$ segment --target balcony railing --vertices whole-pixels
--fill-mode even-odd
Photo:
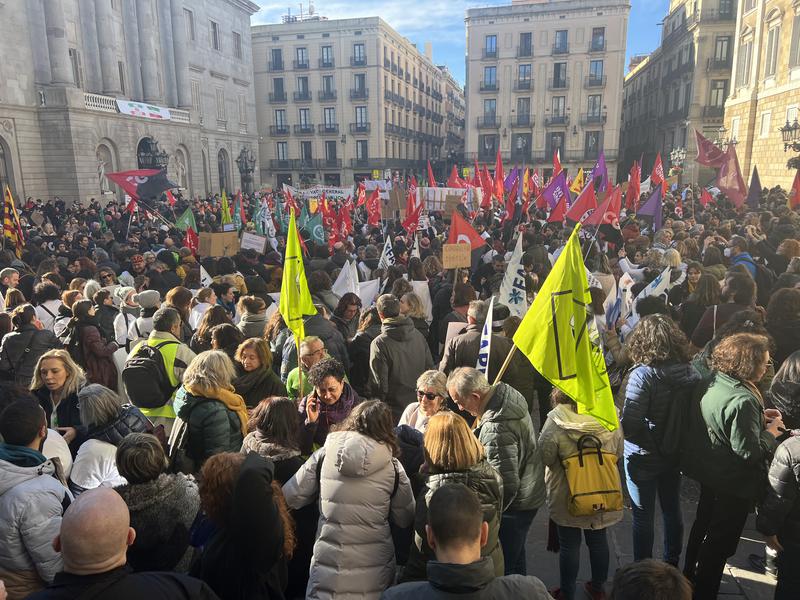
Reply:
[[[495,92],[499,89],[499,85],[497,80],[489,81],[490,82],[482,81],[480,83],[480,92]]]
[[[333,58],[320,58],[318,62],[319,68],[324,69],[331,69],[335,68],[335,62]]]
[[[190,111],[186,110],[174,108],[170,108],[170,120],[174,122],[186,123],[190,123],[191,120],[190,115]]]
[[[301,170],[313,170],[315,167],[315,163],[314,159],[310,158],[302,158],[293,160],[294,168]]]
[[[115,97],[85,92],[84,95],[84,103],[86,109],[94,111],[110,113],[118,113],[118,109]]]
[[[279,72],[284,70],[284,65],[283,61],[269,61],[268,66],[268,70],[271,72]]]
[[[534,119],[533,115],[527,114],[522,115],[517,115],[511,119],[511,128],[528,128],[534,126]]]
[[[569,46],[568,42],[563,44],[553,44],[551,54],[554,55],[563,55],[569,53]]]
[[[707,70],[730,70],[732,63],[731,56],[719,59],[717,58],[709,58],[707,61]]]
[[[484,162],[482,161],[487,161],[492,160],[493,162],[496,158],[497,150],[498,149],[494,148],[487,149],[483,148],[478,151],[477,156],[478,160]]]
[[[293,161],[289,159],[270,159],[270,169],[275,170],[291,170]]]
[[[369,122],[357,122],[353,123],[350,123],[350,134],[368,134],[371,130],[371,126]]]
[[[325,123],[318,125],[318,133],[324,135],[339,134],[339,127],[338,123]]]
[[[552,78],[552,77],[548,79],[548,90],[561,90],[569,88],[570,79],[568,77],[562,78]]]
[[[350,65],[353,67],[360,67],[367,66],[367,60],[366,56],[350,56]]]
[[[498,55],[498,52],[496,48],[492,49],[487,48],[483,48],[482,51],[482,58],[485,59],[497,59]]]
[[[607,114],[601,114],[585,113],[581,115],[581,125],[586,125],[605,124],[607,121]]]
[[[285,103],[287,100],[287,96],[286,92],[269,92],[269,103]]]
[[[593,75],[587,75],[584,80],[584,87],[588,89],[595,88],[602,88],[606,86],[606,75]]]
[[[370,158],[355,158],[350,160],[352,168],[361,167],[368,167],[370,164]]]
[[[320,168],[341,168],[342,164],[342,159],[336,158],[325,158],[318,161]]]
[[[724,115],[724,107],[722,106],[710,105],[712,106],[705,106],[703,109],[703,116],[707,118],[722,118]]]
[[[533,50],[532,46],[517,46],[517,57],[519,58],[532,57],[533,55]]]
[[[293,127],[294,134],[299,135],[313,135],[315,131],[315,128],[313,124],[298,124]]]
[[[271,136],[282,136],[290,134],[290,129],[288,125],[271,125],[269,129]]]
[[[310,65],[309,61],[306,59],[304,60],[294,60],[293,63],[293,68],[297,70],[302,70],[309,69]]]
[[[369,96],[369,92],[368,88],[350,88],[350,99],[352,100],[363,99],[367,99]]]
[[[545,117],[545,126],[550,127],[567,126],[569,123],[569,115],[559,115],[557,116],[551,116]]]
[[[605,38],[600,40],[593,40],[589,42],[588,49],[588,53],[602,52],[606,51],[607,44]]]
[[[336,90],[322,90],[318,92],[318,101],[332,101],[337,99],[337,94]]]
[[[307,91],[295,91],[293,94],[293,100],[296,102],[310,102],[312,99],[312,95],[310,91],[306,90]]]
[[[514,83],[514,91],[529,91],[534,89],[534,84],[532,79],[517,79]]]
[[[495,115],[486,115],[477,117],[477,129],[498,129],[500,126],[501,118]]]
[[[523,150],[518,150],[514,149],[511,153],[511,160],[514,162],[530,162],[531,156],[531,152],[529,149]]]

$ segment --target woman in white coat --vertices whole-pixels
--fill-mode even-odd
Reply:
[[[384,402],[370,401],[356,406],[346,420],[328,436],[325,443],[284,486],[283,491],[289,507],[298,509],[318,499],[320,506],[320,518],[317,538],[314,547],[306,598],[311,599],[345,598],[378,599],[383,591],[395,580],[395,558],[389,521],[400,527],[410,527],[414,517],[415,501],[408,477],[397,458],[398,448],[394,434],[391,410]]]

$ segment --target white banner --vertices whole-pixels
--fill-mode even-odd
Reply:
[[[519,234],[513,253],[507,265],[504,277],[499,292],[499,302],[508,307],[511,315],[523,318],[528,310],[528,306],[525,271],[522,265],[522,234]]]
[[[344,200],[349,196],[353,197],[353,187],[347,187],[326,186],[318,185],[302,189],[289,186],[284,184],[284,187],[289,190],[292,195],[295,199],[302,199],[307,200],[313,198],[320,200],[323,192],[328,200]]]
[[[363,182],[368,197],[373,190],[378,189],[380,198],[384,201],[384,203],[388,202],[390,198],[389,195],[394,183],[390,180],[366,180]]]
[[[144,103],[136,102],[127,100],[117,99],[116,101],[120,113],[132,116],[156,120],[170,120],[171,116],[168,108],[156,106]]]
[[[488,379],[489,358],[490,360],[493,315],[494,295],[490,300],[489,306],[486,319],[482,329],[479,348],[479,353],[476,366],[476,369],[484,374]]]

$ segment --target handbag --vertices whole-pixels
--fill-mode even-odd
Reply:
[[[169,461],[169,469],[171,473],[183,473],[189,475],[197,473],[199,465],[197,460],[189,455],[187,451],[187,446],[189,438],[189,430],[188,425],[191,413],[196,406],[205,402],[199,402],[191,406],[186,416],[185,421],[183,418],[176,416],[167,444],[169,449],[168,457]]]
[[[595,436],[587,434],[580,437],[577,443],[577,452],[563,459],[562,463],[569,488],[569,497],[568,510],[572,516],[591,516],[599,513],[619,511],[623,509],[623,502],[620,475],[617,466],[617,455],[603,450],[601,441]]]

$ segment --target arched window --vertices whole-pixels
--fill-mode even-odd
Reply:
[[[220,191],[229,191],[230,182],[230,174],[229,159],[227,151],[224,148],[219,150],[218,155],[218,165],[219,183]]]

